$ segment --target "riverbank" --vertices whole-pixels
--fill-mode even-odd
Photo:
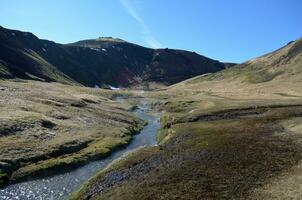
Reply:
[[[302,139],[302,110],[300,94],[296,96],[286,94],[293,92],[281,87],[273,87],[272,93],[268,92],[271,86],[263,87],[263,92],[254,89],[255,85],[249,86],[243,85],[239,86],[247,95],[238,94],[237,90],[232,87],[215,90],[205,83],[193,85],[185,83],[160,91],[146,93],[147,96],[158,100],[153,105],[164,112],[161,116],[161,128],[158,136],[159,146],[142,149],[121,160],[100,173],[83,185],[81,189],[69,198],[73,200],[144,199],[181,199],[185,200],[208,199],[283,199],[290,197],[297,199],[302,195],[299,187],[301,183]],[[298,91],[298,87],[293,87],[293,91]]]
[[[69,171],[81,166],[91,161],[103,158],[107,156],[114,151],[128,145],[134,134],[138,133],[143,127],[145,122],[132,114],[130,110],[132,105],[111,100],[117,95],[124,95],[128,96],[132,94],[122,91],[112,91],[74,86],[63,85],[56,83],[46,83],[31,81],[13,82],[15,81],[0,81],[0,115],[1,119],[0,126],[0,185],[4,186],[8,184],[35,179]]]
[[[147,103],[141,102],[132,112],[137,118],[144,120],[148,124],[137,134],[135,134],[129,144],[109,154],[106,158],[100,159],[97,161],[90,162],[83,166],[65,173],[61,173],[58,175],[30,181],[14,184],[0,190],[0,200],[17,199],[54,199],[58,200],[65,199],[67,196],[99,171],[103,169],[108,165],[116,160],[121,158],[134,150],[144,146],[151,146],[156,145],[156,134],[159,127],[159,114],[148,114],[150,110]],[[113,96],[114,100],[121,101],[121,94],[116,94]],[[133,101],[137,103],[142,99],[138,99]]]

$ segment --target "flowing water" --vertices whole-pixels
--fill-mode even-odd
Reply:
[[[146,113],[147,106],[142,104],[134,112],[137,116],[143,119],[148,121],[148,125],[143,128],[140,134],[134,136],[132,141],[126,148],[116,151],[106,158],[99,161],[92,162],[84,166],[70,172],[46,178],[10,185],[4,189],[0,189],[0,200],[57,200],[66,199],[70,193],[79,188],[79,186],[93,176],[99,171],[107,166],[115,160],[138,148],[145,146],[149,146],[156,145],[156,133],[159,127],[159,115],[150,115]]]

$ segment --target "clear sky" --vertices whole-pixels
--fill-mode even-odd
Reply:
[[[16,29],[31,32],[41,38],[55,41],[61,43],[68,43],[84,39],[89,39],[101,36],[109,36],[116,37],[145,46],[157,48],[165,47],[190,50],[217,60],[235,62],[241,62],[274,50],[286,44],[290,41],[302,37],[302,0],[42,0],[0,0],[0,25],[6,28]]]

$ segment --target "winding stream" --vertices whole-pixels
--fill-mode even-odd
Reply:
[[[42,179],[35,180],[11,185],[5,188],[0,190],[0,200],[59,200],[66,199],[70,193],[77,189],[81,185],[86,181],[93,176],[99,171],[107,166],[115,160],[138,148],[145,146],[149,146],[156,145],[156,133],[159,127],[159,115],[150,115],[145,111],[149,108],[146,105],[142,104],[134,111],[134,114],[143,119],[148,121],[148,125],[143,128],[140,134],[134,136],[132,141],[126,148],[116,151],[106,158],[98,161],[92,162],[84,166],[70,172]]]

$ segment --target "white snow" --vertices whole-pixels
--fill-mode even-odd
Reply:
[[[94,50],[100,52],[102,51],[100,50],[105,51],[103,49],[95,48],[91,48],[89,49]]]
[[[95,48],[89,48],[92,50],[99,51],[99,49]]]
[[[119,90],[120,88],[109,85],[109,88],[112,90]]]
[[[103,48],[101,50],[105,52],[107,52],[107,50]]]

